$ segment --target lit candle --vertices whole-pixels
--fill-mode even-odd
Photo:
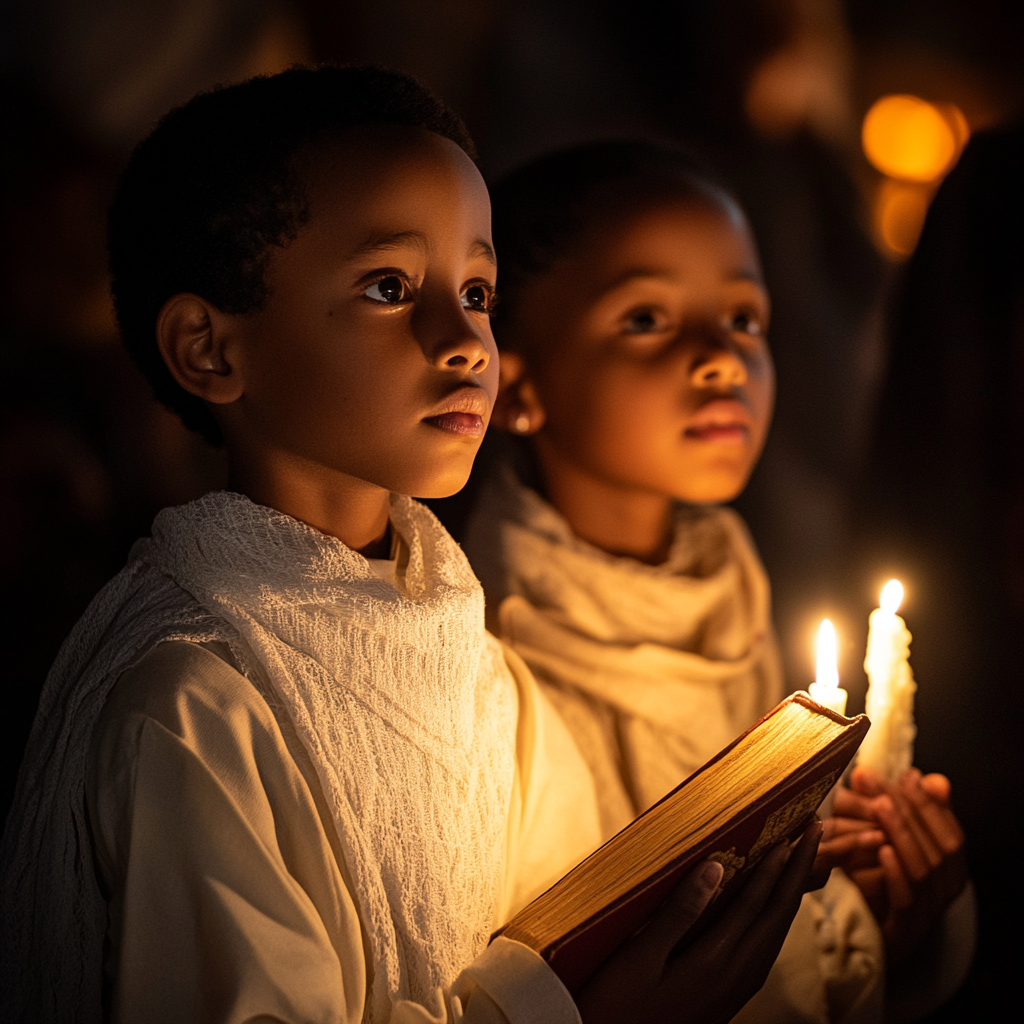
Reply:
[[[839,681],[837,663],[837,645],[835,629],[829,619],[824,619],[819,628],[817,648],[816,681],[809,686],[810,696],[818,703],[845,716],[848,692],[838,686]]]
[[[896,580],[890,580],[882,590],[879,608],[872,611],[869,621],[869,632],[864,666],[869,680],[865,711],[872,724],[858,752],[857,763],[869,767],[892,783],[900,778],[913,762],[913,742],[916,732],[913,716],[914,693],[916,686],[909,663],[909,648],[912,637],[897,611],[903,599],[903,586]]]

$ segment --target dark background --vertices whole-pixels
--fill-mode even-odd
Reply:
[[[1019,407],[1024,393],[1023,163],[1017,121],[1024,110],[1024,4],[1011,0],[620,0],[443,0],[360,5],[334,0],[6,0],[0,24],[0,362],[0,553],[5,661],[2,682],[0,813],[6,812],[40,687],[58,646],[95,591],[117,570],[158,509],[223,485],[224,461],[157,405],[119,345],[106,288],[105,207],[130,148],[165,110],[203,88],[311,59],[386,63],[421,77],[464,115],[478,142],[484,174],[492,179],[545,149],[597,136],[650,135],[680,139],[700,152],[731,182],[753,221],[774,306],[771,340],[778,371],[778,410],[764,457],[740,502],[769,568],[790,684],[802,688],[813,678],[813,628],[826,613],[840,629],[842,679],[859,711],[867,684],[861,667],[868,616],[884,579],[899,573],[908,590],[904,613],[913,634],[921,768],[948,773],[968,836],[983,918],[979,954],[967,986],[935,1020],[987,1020],[1001,1010],[1019,961],[1021,773],[1019,728],[1024,659],[1024,494]],[[881,178],[860,151],[860,121],[877,97],[901,91],[960,106],[975,137],[936,199],[917,253],[907,263],[886,248],[872,224]],[[457,534],[463,508],[458,499],[440,509]]]

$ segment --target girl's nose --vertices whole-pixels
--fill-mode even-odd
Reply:
[[[730,344],[718,344],[713,347],[710,346],[696,358],[691,371],[691,382],[694,386],[705,387],[740,387],[747,382],[747,365]]]

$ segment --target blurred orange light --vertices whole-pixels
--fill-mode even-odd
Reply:
[[[875,200],[874,209],[875,230],[885,252],[891,257],[898,260],[908,257],[916,246],[924,221],[933,190],[929,186],[916,183],[884,179],[880,184]]]
[[[969,134],[967,123],[959,109],[951,104],[935,105],[911,95],[889,95],[877,100],[866,114],[862,129],[862,141],[865,154],[877,169],[892,178],[921,183],[933,182],[942,177],[955,162]]]

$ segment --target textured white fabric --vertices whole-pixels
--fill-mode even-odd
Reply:
[[[357,908],[358,898],[316,770],[284,709],[239,673],[225,645],[169,642],[158,645],[118,680],[96,726],[85,788],[97,865],[109,910],[105,949],[109,1024],[180,1024],[197,1020],[212,1024],[362,1024],[370,985],[370,945]],[[508,662],[519,692],[516,768],[508,823],[503,902],[495,923],[503,923],[526,897],[521,883],[545,888],[592,849],[599,835],[589,774],[525,666],[511,653]],[[496,957],[490,946],[471,962],[450,992],[463,1003],[465,1024],[511,1024],[488,992],[515,999],[513,1024],[542,1018],[548,1024],[579,1024],[575,1004],[542,960]],[[407,999],[392,1004],[389,1024],[437,1022],[438,1015]]]
[[[134,560],[96,596],[62,647],[44,686],[0,850],[0,1019],[45,1024],[93,1024],[101,1019],[101,954],[106,921],[105,906],[95,878],[83,793],[86,758],[93,728],[114,681],[159,639],[213,640],[223,637],[226,629],[178,587],[141,560]]]
[[[437,996],[484,947],[493,924],[513,775],[516,691],[497,644],[484,633],[481,592],[460,550],[428,511],[408,499],[394,499],[391,523],[404,542],[399,563],[402,591],[379,579],[361,556],[331,538],[236,494],[220,493],[158,515],[151,540],[138,543],[127,568],[101,593],[71,635],[49,677],[4,840],[1,914],[6,979],[36,972],[31,1005],[17,1005],[18,989],[4,984],[4,1018],[43,1021],[98,1020],[104,907],[94,879],[83,808],[84,760],[93,727],[112,683],[154,644],[167,638],[227,642],[243,672],[281,701],[315,765],[351,870],[371,948],[374,980],[368,1019],[386,1022],[392,1001],[410,998],[443,1012]]]
[[[668,560],[659,567],[609,555],[576,537],[565,519],[536,493],[521,484],[504,465],[483,488],[467,530],[465,549],[486,590],[489,626],[524,658],[565,718],[595,774],[606,836],[614,834],[742,732],[782,698],[782,678],[770,617],[768,581],[741,519],[729,509],[681,508]]]
[[[532,948],[500,935],[459,977],[452,994],[472,997],[475,988],[482,990],[500,1011],[503,1019],[521,1024],[554,1024],[551,1011],[564,1008],[567,1020],[580,1024],[579,1014],[570,995],[558,977]]]

